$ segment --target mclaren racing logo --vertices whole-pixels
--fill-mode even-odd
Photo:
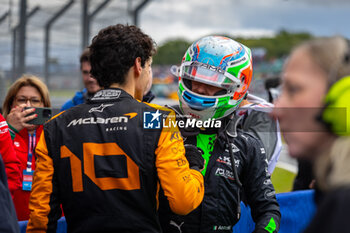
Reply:
[[[70,122],[67,126],[67,128],[71,126],[82,125],[101,124],[107,124],[124,123],[128,123],[129,119],[135,118],[134,117],[138,114],[134,112],[131,113],[127,113],[122,116],[117,116],[108,118],[96,117],[91,117],[75,119]]]

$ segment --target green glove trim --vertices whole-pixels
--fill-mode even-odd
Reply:
[[[206,172],[209,159],[214,148],[215,138],[216,140],[216,134],[198,134],[197,137],[197,147],[201,148],[203,151],[204,152],[203,155],[202,155],[205,160],[205,163],[204,168],[202,171],[203,176],[204,176]]]
[[[273,233],[276,229],[276,224],[273,218],[271,218],[269,224],[265,227],[265,231],[266,229],[269,233]]]

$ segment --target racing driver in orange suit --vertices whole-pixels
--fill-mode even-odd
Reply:
[[[175,117],[174,111],[152,104],[147,104],[139,101],[152,77],[151,63],[155,48],[152,39],[135,26],[127,26],[118,24],[102,29],[94,38],[90,46],[91,54],[91,74],[103,89],[98,92],[86,103],[74,107],[57,115],[44,125],[44,131],[36,148],[37,166],[34,176],[33,187],[29,206],[31,213],[26,232],[56,232],[57,221],[61,215],[61,204],[66,218],[68,232],[162,232],[157,215],[158,199],[158,191],[161,185],[174,213],[187,214],[201,204],[204,193],[203,177],[200,171],[204,164],[201,154],[191,152],[185,154],[185,148],[177,126],[170,123]]]

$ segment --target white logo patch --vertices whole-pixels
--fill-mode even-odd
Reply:
[[[6,121],[2,121],[1,123],[0,121],[0,128],[4,127],[8,127],[6,126],[8,125]]]
[[[232,180],[234,180],[234,177],[233,172],[222,168],[217,168],[216,173],[215,171],[215,175],[224,177],[225,178]]]
[[[176,227],[177,229],[178,227],[179,233],[182,233],[181,227],[184,223],[185,222],[181,222],[178,226],[178,224],[172,220],[170,221],[170,225],[172,225]]]
[[[94,107],[89,110],[89,113],[96,112],[103,112],[103,110],[107,107],[115,105],[113,104],[102,104],[98,107]]]
[[[118,99],[121,93],[121,91],[119,90],[115,90],[111,89],[113,90],[107,89],[109,90],[101,90],[96,93],[91,100],[105,100],[114,99]]]
[[[124,123],[128,123],[128,119],[129,120],[127,116],[114,116],[116,117],[104,118],[98,117],[96,118],[92,117],[75,119],[70,122],[67,126],[67,128],[71,126],[82,125],[102,124],[107,124]]]
[[[230,143],[232,150],[233,153],[239,152],[240,150],[235,144],[231,143]],[[227,152],[229,152],[229,150],[227,149],[224,150]]]
[[[4,129],[0,129],[0,134],[4,134],[8,132],[8,129],[6,128]]]
[[[265,199],[270,199],[274,197],[275,197],[275,191],[273,190],[266,190],[264,194]]]

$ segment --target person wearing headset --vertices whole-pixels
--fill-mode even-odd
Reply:
[[[167,205],[167,199],[160,195],[160,201],[159,214],[163,232],[180,232],[184,233],[203,232],[232,232],[232,228],[238,221],[240,217],[240,201],[243,194],[252,209],[252,215],[255,222],[255,233],[278,232],[281,217],[278,204],[276,200],[274,187],[271,182],[265,150],[260,140],[236,127],[234,119],[236,110],[246,94],[252,77],[252,56],[249,48],[227,37],[209,36],[200,39],[192,44],[184,55],[181,66],[176,70],[179,81],[179,106],[171,106],[177,113],[177,118],[180,130],[185,143],[200,148],[206,163],[202,172],[205,184],[205,192],[202,204],[188,215],[182,216],[172,213]]]
[[[307,159],[312,162],[316,181],[316,201],[318,206],[317,213],[305,232],[309,233],[348,232],[349,226],[350,204],[350,88],[350,49],[349,42],[344,38],[338,36],[336,37],[314,39],[297,46],[292,52],[284,67],[283,73],[282,94],[276,102],[273,115],[279,119],[281,129],[288,145],[290,156],[296,158]]]

